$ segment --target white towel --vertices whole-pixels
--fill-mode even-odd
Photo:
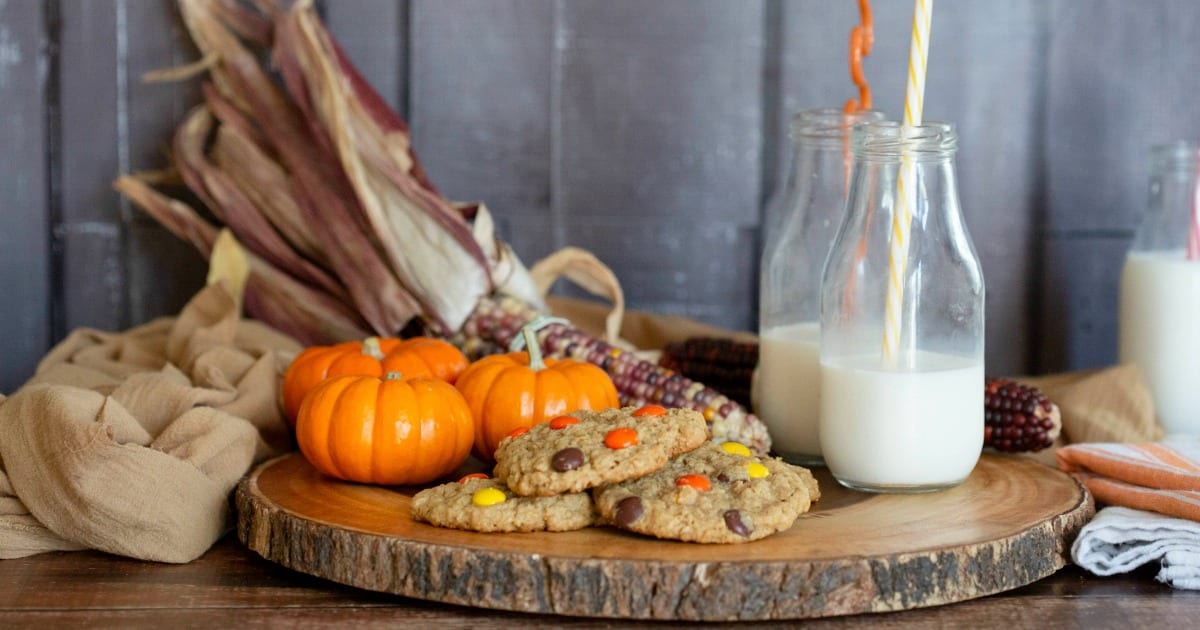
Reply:
[[[1109,575],[1127,572],[1155,560],[1161,560],[1161,569],[1156,579],[1176,588],[1200,590],[1200,522],[1165,516],[1157,513],[1114,506],[1102,508],[1082,530],[1072,546],[1072,558],[1076,564],[1097,575]]]

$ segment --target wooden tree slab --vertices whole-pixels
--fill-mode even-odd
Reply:
[[[927,495],[868,495],[840,487],[823,468],[816,471],[823,493],[821,501],[789,530],[756,542],[736,545],[706,545],[656,540],[602,527],[564,533],[483,534],[438,528],[411,520],[408,505],[417,488],[388,488],[340,482],[321,475],[296,453],[264,463],[242,482],[237,493],[239,540],[267,559],[299,571],[357,587],[448,603],[520,611],[601,617],[694,620],[789,619],[896,610],[943,604],[1013,589],[1049,575],[1065,565],[1070,542],[1094,511],[1091,496],[1071,477],[1030,460],[985,455],[967,481],[955,489]]]

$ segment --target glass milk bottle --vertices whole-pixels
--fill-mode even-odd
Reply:
[[[775,453],[794,463],[818,466],[821,462],[818,434],[818,357],[821,271],[844,210],[849,154],[850,127],[858,121],[883,119],[881,113],[868,111],[848,114],[839,109],[827,108],[801,111],[794,116],[791,127],[792,161],[785,183],[768,208],[764,231],[766,238],[761,267],[760,320],[760,355],[754,395],[754,409],[770,430]]]
[[[1121,362],[1134,362],[1142,367],[1153,395],[1159,418],[1169,434],[1200,434],[1200,239],[1195,214],[1198,159],[1197,145],[1179,142],[1153,148],[1149,207],[1126,258],[1120,282],[1119,333],[1119,357]]]
[[[969,475],[981,454],[984,428],[984,278],[960,209],[954,167],[957,136],[951,124],[934,122],[908,127],[886,121],[858,124],[853,131],[853,160],[846,215],[834,242],[823,274],[820,355],[821,390],[820,442],[824,459],[834,477],[846,487],[875,492],[925,492],[956,486]],[[893,219],[910,215],[911,221]]]

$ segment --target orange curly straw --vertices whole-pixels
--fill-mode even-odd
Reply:
[[[850,36],[849,58],[851,79],[859,90],[859,98],[847,100],[843,111],[850,113],[871,109],[871,91],[862,69],[862,59],[870,54],[874,38],[872,12],[869,0],[859,0],[861,23],[852,28]],[[867,253],[867,235],[874,212],[868,212],[866,219],[866,226],[855,250],[855,260],[861,264]],[[843,308],[848,311],[853,310],[853,299],[856,276],[851,275],[847,286],[843,294]],[[843,153],[845,174],[844,183],[848,189],[851,163],[849,140],[848,135],[844,141]]]
[[[862,70],[862,58],[870,55],[874,38],[872,13],[869,0],[859,0],[861,23],[851,29],[849,55],[851,79],[860,92],[857,99],[852,98],[847,101],[844,108],[846,112],[851,113],[871,108],[871,93],[870,88]]]

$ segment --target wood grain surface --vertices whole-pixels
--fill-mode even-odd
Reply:
[[[321,476],[297,453],[264,464],[241,483],[237,493],[239,539],[264,557],[294,569],[349,585],[449,603],[513,610],[587,616],[689,620],[786,619],[885,611],[937,605],[1009,590],[1048,576],[1065,564],[1066,544],[1093,512],[1091,499],[1073,479],[1050,468],[1025,460],[985,455],[968,481],[953,490],[925,495],[866,495],[839,487],[824,470],[817,470],[824,496],[817,506],[791,529],[758,542],[741,545],[696,545],[640,537],[604,527],[557,534],[482,534],[437,528],[411,520],[407,509],[414,488],[389,488],[343,483]]]

